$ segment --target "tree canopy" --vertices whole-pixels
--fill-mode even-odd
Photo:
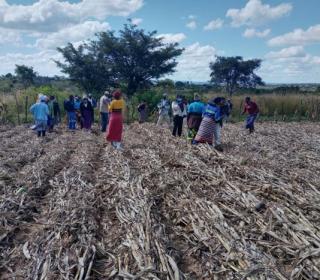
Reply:
[[[211,82],[217,85],[224,86],[231,97],[233,95],[237,88],[253,88],[259,85],[265,85],[261,78],[253,72],[261,66],[261,59],[243,60],[241,56],[231,57],[226,57],[218,56],[215,62],[210,62],[211,75]]]
[[[166,74],[172,73],[177,64],[175,58],[181,54],[183,49],[178,48],[178,43],[167,44],[163,43],[162,38],[156,37],[156,31],[148,32],[132,24],[126,24],[117,37],[112,31],[98,33],[96,40],[93,40],[76,48],[71,43],[63,48],[58,48],[58,51],[63,55],[65,62],[57,62],[57,65],[86,91],[91,91],[100,92],[115,81],[125,84],[128,96],[132,96],[138,89],[146,87],[152,79],[158,79]]]
[[[33,67],[29,67],[24,65],[16,65],[15,72],[17,80],[26,88],[27,87],[34,84],[34,79],[36,78],[37,74],[33,69]]]

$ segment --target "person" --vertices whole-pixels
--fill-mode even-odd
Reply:
[[[82,129],[83,127],[82,121],[80,108],[81,102],[82,102],[80,97],[77,95],[75,95],[74,100],[74,106],[76,117],[76,121],[78,126]]]
[[[188,106],[187,111],[187,116],[188,136],[188,140],[193,141],[199,129],[202,119],[202,115],[204,111],[205,106],[203,102],[200,101],[200,96],[196,94],[195,93],[193,102]]]
[[[259,113],[259,108],[257,104],[253,101],[252,101],[250,97],[246,97],[245,100],[245,104],[244,111],[241,113],[243,114],[247,113],[248,115],[246,121],[246,129],[249,129],[249,132],[250,134],[254,132],[255,128],[254,127],[254,123]]]
[[[183,124],[183,120],[186,116],[187,115],[186,108],[183,97],[181,95],[177,95],[176,100],[172,102],[172,106],[173,120],[174,125],[172,135],[181,137],[182,133]]]
[[[122,96],[121,92],[120,90],[116,90],[113,94],[113,99],[109,106],[110,120],[109,122],[108,129],[106,137],[107,141],[111,142],[112,146],[116,148],[117,149],[122,149],[121,144],[122,139],[123,121],[123,115],[122,115],[125,107],[125,103],[121,96]]]
[[[82,129],[91,130],[92,122],[92,113],[93,109],[91,103],[89,102],[87,97],[84,97],[80,105],[80,107],[81,117]]]
[[[143,101],[138,105],[137,109],[139,114],[139,122],[140,124],[146,122],[148,117],[148,108],[147,104],[145,100],[141,100]]]
[[[49,129],[49,133],[53,131],[54,125],[54,115],[53,104],[54,96],[50,96],[48,100],[47,99],[47,103],[49,110],[48,120],[47,124]]]
[[[30,111],[33,115],[35,120],[36,125],[36,129],[38,137],[45,137],[46,133],[47,124],[49,112],[49,109],[47,103],[46,105],[47,97],[43,95],[40,98],[40,102],[38,102],[34,104],[30,107]]]
[[[93,109],[92,114],[92,122],[94,122],[94,110],[97,106],[97,101],[96,101],[91,93],[90,93],[86,96],[88,96],[88,100],[91,104]]]
[[[105,91],[103,96],[100,99],[99,106],[101,121],[101,131],[105,133],[108,125],[109,117],[109,108],[108,108],[111,101],[110,95],[109,91]]]
[[[61,113],[59,104],[56,98],[54,96],[53,105],[53,110],[54,120],[54,124],[57,125],[61,122]]]
[[[76,128],[76,113],[74,103],[74,97],[75,96],[71,95],[69,96],[69,100],[65,100],[64,104],[64,108],[67,113],[68,119],[68,126],[70,130],[75,130]]]
[[[204,109],[203,118],[200,125],[199,129],[194,140],[193,139],[193,144],[204,143],[208,143],[209,145],[213,145],[213,135],[215,138],[215,147],[217,150],[221,150],[219,135],[216,135],[215,131],[217,124],[221,119],[221,112],[220,108],[221,98],[217,98],[210,100]]]
[[[170,104],[168,100],[166,92],[165,94],[164,92],[163,97],[157,106],[158,108],[158,115],[159,113],[157,124],[159,126],[161,126],[164,122],[168,124],[169,127],[170,125],[170,115],[169,117]]]

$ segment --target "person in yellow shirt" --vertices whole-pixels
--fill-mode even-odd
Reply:
[[[109,122],[108,129],[106,137],[107,141],[110,141],[113,147],[117,149],[122,149],[121,144],[122,139],[123,123],[123,112],[125,107],[125,103],[122,97],[120,90],[116,90],[113,94],[113,99],[109,106],[110,121]]]

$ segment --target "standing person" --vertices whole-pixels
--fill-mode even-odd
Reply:
[[[80,97],[77,94],[74,98],[74,105],[76,117],[76,121],[78,126],[82,129],[83,127],[82,121],[80,108],[81,102],[82,102]]]
[[[59,124],[61,121],[61,113],[59,104],[56,98],[54,97],[53,103],[53,107],[54,123],[55,125]]]
[[[91,104],[88,100],[88,98],[84,97],[80,105],[81,118],[82,124],[82,128],[86,129],[87,130],[91,130],[92,122],[92,113],[93,109]]]
[[[47,124],[49,129],[48,131],[49,133],[53,131],[54,125],[54,110],[53,106],[54,96],[50,96],[47,102],[47,103],[49,110],[48,120]]]
[[[41,96],[40,98],[40,102],[38,102],[34,104],[30,107],[30,111],[33,115],[35,120],[37,133],[38,137],[45,137],[46,133],[47,123],[48,119],[49,111],[48,105],[46,104],[47,98],[46,96]]]
[[[92,114],[92,122],[94,122],[94,110],[97,106],[97,101],[96,101],[91,93],[89,93],[88,96],[88,100],[91,104],[93,109]]]
[[[122,139],[123,121],[123,112],[125,107],[125,103],[121,96],[122,96],[120,90],[116,90],[113,94],[113,99],[109,107],[110,119],[108,127],[108,129],[106,137],[107,141],[110,141],[113,147],[117,149],[122,149],[121,144]]]
[[[195,94],[194,99],[194,100],[188,107],[187,112],[187,116],[188,136],[188,140],[192,141],[196,135],[199,129],[202,119],[202,115],[204,111],[205,105],[204,103],[200,101],[200,99],[199,95]]]
[[[249,132],[250,134],[254,132],[254,123],[259,113],[259,108],[257,104],[253,101],[252,101],[250,97],[246,97],[245,100],[245,104],[244,111],[241,113],[243,114],[247,113],[248,115],[246,121],[246,129],[249,129]]]
[[[75,130],[76,128],[76,113],[74,103],[74,97],[75,96],[71,95],[69,96],[69,100],[65,100],[64,104],[64,108],[67,113],[68,119],[68,126],[70,130]]]
[[[219,135],[217,136],[215,132],[216,126],[219,125],[215,122],[219,122],[221,118],[221,114],[220,110],[219,103],[222,100],[220,98],[216,98],[214,99],[209,101],[204,110],[203,117],[201,124],[195,138],[193,142],[193,144],[204,143],[208,143],[209,145],[213,145],[213,137],[215,134],[215,147],[217,150],[221,150],[219,141],[220,143]]]
[[[147,121],[148,115],[148,107],[146,102],[144,101],[146,100],[142,100],[142,102],[138,105],[137,109],[139,114],[139,123],[143,123]]]
[[[186,109],[186,107],[182,96],[178,95],[177,94],[176,100],[172,102],[173,121],[174,125],[172,134],[173,136],[177,136],[177,133],[180,138],[182,134],[183,122],[184,116],[185,118],[187,114]]]
[[[108,125],[109,117],[109,105],[111,101],[110,95],[109,91],[105,91],[103,96],[100,99],[99,106],[101,122],[101,131],[105,133]]]
[[[170,115],[169,117],[170,104],[168,100],[166,92],[165,94],[164,92],[163,97],[157,106],[158,108],[158,113],[159,115],[157,123],[158,126],[161,126],[164,122],[168,124],[169,128],[170,126]]]

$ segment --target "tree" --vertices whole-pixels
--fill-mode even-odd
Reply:
[[[19,82],[26,88],[34,84],[34,79],[36,78],[37,74],[38,73],[34,72],[33,67],[29,67],[24,65],[16,65],[15,72],[18,82]]]
[[[108,86],[114,79],[114,77],[111,70],[112,68],[109,61],[103,57],[103,54],[94,52],[88,50],[89,46],[87,45],[81,45],[76,49],[70,42],[66,47],[62,48],[58,48],[58,50],[63,56],[66,62],[67,63],[63,63],[56,61],[57,65],[61,68],[63,73],[69,74],[70,79],[80,86],[85,92],[90,93],[100,93],[105,90]]]
[[[164,44],[161,38],[156,37],[156,31],[150,32],[146,32],[135,25],[131,24],[126,24],[117,37],[112,31],[98,33],[96,39],[87,44],[82,45],[76,50],[71,43],[65,48],[58,49],[63,55],[66,63],[57,62],[58,66],[62,68],[64,73],[69,74],[71,78],[79,82],[81,81],[82,86],[91,87],[95,84],[95,81],[100,80],[99,76],[113,80],[118,79],[120,83],[125,83],[128,97],[132,96],[138,89],[143,88],[149,85],[152,79],[158,79],[164,75],[174,72],[174,69],[177,64],[175,58],[181,54],[184,49],[179,49],[177,43],[171,44]]]
[[[217,85],[224,86],[229,95],[232,96],[237,88],[254,88],[258,85],[264,85],[264,83],[260,77],[253,72],[260,67],[261,63],[261,59],[254,59],[245,61],[241,56],[233,57],[226,57],[218,56],[215,62],[210,62],[211,75],[211,82]]]

